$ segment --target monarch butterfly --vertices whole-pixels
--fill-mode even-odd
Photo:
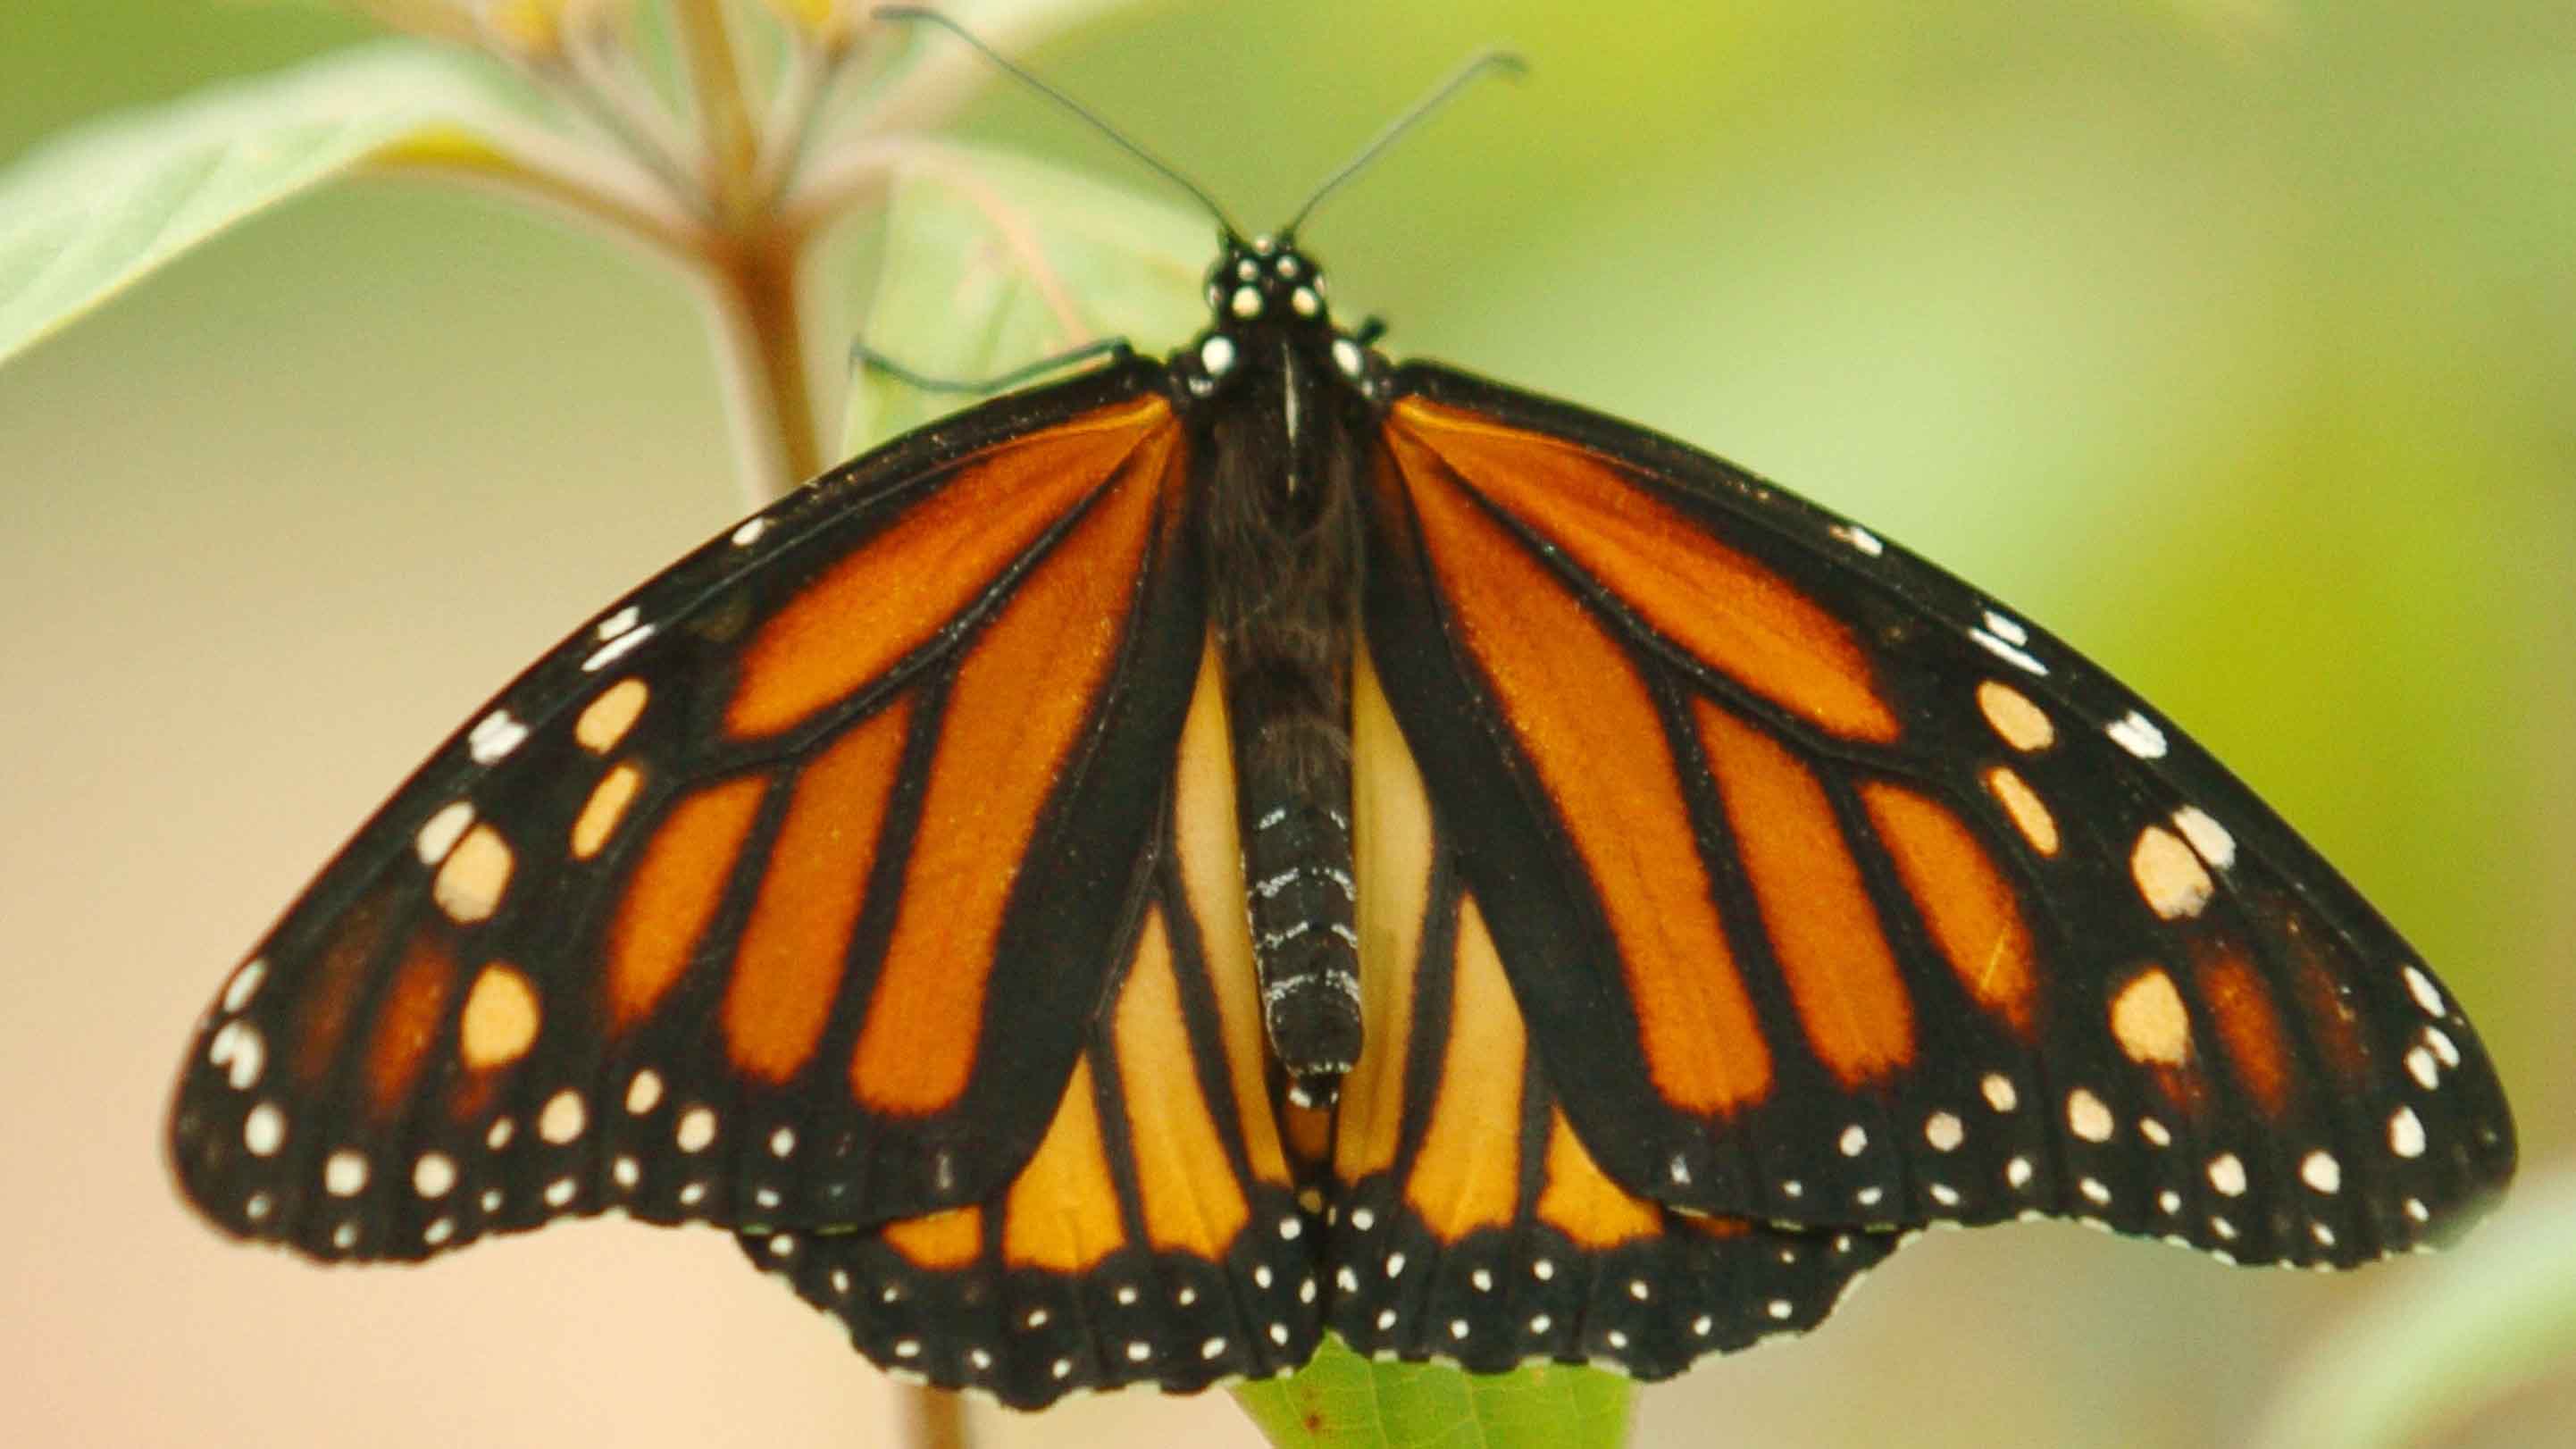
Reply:
[[[1645,1379],[1822,1320],[1858,1276],[1925,1226],[2060,1214],[2250,1262],[2345,1267],[2420,1245],[2462,1221],[2512,1175],[2514,1129],[2491,1066],[2455,1003],[2387,923],[2265,806],[2171,725],[2069,648],[1930,564],[1723,461],[1637,427],[1428,362],[1394,363],[1336,320],[1294,226],[1247,240],[1223,218],[1206,332],[1163,362],[1132,356],[997,399],[851,461],[648,580],[507,687],[383,806],[222,986],[182,1069],[169,1140],[184,1192],[221,1229],[327,1260],[420,1260],[494,1233],[602,1211],[727,1228],[884,1367],[1035,1408],[1073,1390],[1149,1381],[1179,1392],[1301,1365],[1328,1327],[1363,1351],[1499,1371],[1533,1358],[1603,1362]]]

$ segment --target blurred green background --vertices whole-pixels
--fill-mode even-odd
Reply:
[[[1430,79],[1480,44],[1516,43],[1535,76],[1467,98],[1307,228],[1344,312],[1385,312],[1397,354],[1429,354],[1661,427],[1759,469],[1960,571],[2118,671],[2243,774],[2398,922],[2478,1019],[2520,1111],[2528,1204],[2571,1165],[2576,935],[2576,12],[2561,0],[1875,4],[1246,3],[1119,9],[1029,57],[1260,220],[1274,217]],[[659,266],[553,218],[432,183],[363,181],[253,221],[0,374],[0,912],[16,945],[0,1032],[0,1280],[12,1284],[0,1437],[16,1443],[875,1443],[887,1422],[885,1382],[714,1235],[591,1225],[488,1246],[420,1274],[315,1272],[220,1246],[180,1210],[155,1156],[163,1094],[189,1022],[224,969],[387,789],[469,709],[576,620],[740,511],[713,363],[689,298]],[[1644,1444],[2189,1445],[2244,1442],[2363,1325],[2407,1313],[2480,1249],[2335,1279],[2247,1272],[2055,1225],[1936,1237],[1905,1251],[1812,1339],[1714,1363],[1640,1397]],[[324,6],[12,0],[0,25],[0,163],[59,128],[374,33]],[[993,1444],[1248,1440],[1229,1403],[1134,1395],[985,1426]],[[2432,1442],[2576,1443],[2576,1374],[2561,1369]],[[967,129],[1146,184],[1097,142],[1018,96],[991,95]]]

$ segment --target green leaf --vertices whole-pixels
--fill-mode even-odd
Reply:
[[[553,104],[501,65],[472,51],[397,39],[362,47],[273,74],[220,84],[163,107],[110,119],[42,144],[0,175],[0,361],[14,355],[234,223],[368,163],[398,159],[472,169],[506,169],[540,137],[557,164],[574,153]],[[602,166],[625,167],[602,152]]]
[[[2452,1440],[2459,1425],[2485,1419],[2500,1429],[2511,1424],[2513,1396],[2576,1362],[2576,1174],[2563,1169],[2517,1186],[2511,1203],[2463,1246],[2444,1254],[2406,1289],[2391,1293],[2318,1344],[2267,1413],[2253,1442],[2269,1449],[2374,1449]]]
[[[1312,1362],[1294,1375],[1236,1386],[1233,1396],[1274,1444],[1286,1449],[1519,1449],[1523,1446],[1568,1449],[1618,1445],[1625,1440],[1633,1382],[1614,1372],[1554,1364],[1533,1364],[1503,1375],[1472,1375],[1446,1366],[1370,1361],[1328,1334]]]
[[[873,294],[859,331],[866,346],[917,375],[980,383],[1101,337],[1123,337],[1148,354],[1178,345],[1205,324],[1202,277],[1215,255],[1213,224],[1197,213],[1046,163],[987,147],[921,143],[909,146],[893,168],[876,251]],[[844,414],[844,442],[856,452],[978,399],[916,389],[874,369],[857,368]]]

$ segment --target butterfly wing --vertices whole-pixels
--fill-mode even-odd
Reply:
[[[201,1026],[171,1116],[171,1155],[189,1198],[224,1229],[330,1258],[419,1258],[492,1232],[615,1207],[647,1220],[800,1227],[915,1215],[983,1198],[1028,1160],[1056,1115],[1125,936],[1204,628],[1181,431],[1150,367],[1137,364],[1005,400],[850,464],[686,558],[539,662],[441,750],[361,831],[228,982]]]
[[[1137,872],[1142,883],[1109,1006],[1092,1021],[1042,1144],[1007,1185],[968,1206],[859,1231],[743,1236],[745,1252],[849,1327],[856,1347],[880,1365],[945,1388],[979,1388],[1018,1408],[1040,1408],[1066,1393],[1151,1381],[1172,1392],[1192,1392],[1225,1377],[1265,1377],[1306,1362],[1320,1336],[1322,1314],[1312,1223],[1300,1212],[1260,1015],[1243,885],[1221,674],[1212,648],[1203,656],[1170,790],[1158,796],[1158,826]]]
[[[1552,1069],[1508,980],[1484,901],[1470,883],[1374,672],[1363,656],[1354,697],[1355,821],[1368,1038],[1340,1099],[1332,1163],[1337,1211],[1329,1242],[1331,1325],[1357,1350],[1411,1359],[1446,1358],[1478,1372],[1502,1372],[1530,1359],[1601,1360],[1640,1378],[1666,1378],[1699,1357],[1815,1326],[1865,1270],[1895,1250],[1902,1235],[1885,1231],[1799,1231],[1733,1217],[1693,1216],[1641,1196],[1609,1177],[1569,1122],[1554,1072],[1581,1073],[1584,1059]]]
[[[2385,921],[2242,785],[2099,669],[1931,566],[1728,465],[1630,426],[1420,365],[1398,371],[1372,501],[1367,636],[1439,817],[1456,821],[1460,866],[1574,1132],[1608,1175],[1631,1191],[1696,1211],[1805,1225],[1890,1225],[2064,1213],[2254,1261],[2349,1264],[2415,1245],[2511,1175],[2513,1128],[2492,1069],[2455,1005]]]

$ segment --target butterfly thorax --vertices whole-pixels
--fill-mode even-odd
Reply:
[[[1339,359],[1361,353],[1354,340],[1335,333],[1321,299],[1319,272],[1292,246],[1231,240],[1209,280],[1212,328],[1176,362],[1200,455],[1210,460],[1204,524],[1212,627],[1224,664],[1250,922],[1269,1038],[1300,1099],[1326,1105],[1357,1055],[1361,1039],[1351,833],[1350,683],[1360,584],[1359,468],[1370,453],[1375,409]]]

